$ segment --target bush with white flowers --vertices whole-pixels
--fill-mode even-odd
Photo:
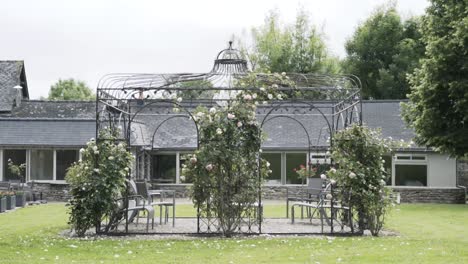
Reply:
[[[129,172],[133,159],[132,155],[126,148],[124,143],[115,144],[116,133],[109,130],[104,130],[100,136],[109,140],[96,142],[93,138],[87,143],[87,147],[80,149],[81,159],[69,168],[66,175],[66,180],[70,185],[70,190],[71,198],[67,204],[69,211],[69,223],[78,236],[83,236],[87,230],[93,227],[99,230],[101,221],[106,217],[110,216],[114,210],[116,205],[115,198],[121,196],[125,189],[125,179]]]
[[[379,131],[373,130],[363,126],[354,125],[346,129],[337,133],[334,137],[332,153],[332,157],[337,166],[328,171],[328,177],[336,181],[338,186],[345,190],[351,190],[351,203],[358,216],[358,221],[360,232],[368,228],[373,235],[377,235],[383,226],[385,220],[385,216],[391,202],[389,198],[390,189],[386,187],[386,181],[391,175],[385,170],[383,156],[391,154],[392,148],[404,146],[404,142],[394,142],[390,139],[383,139]]]
[[[241,224],[243,213],[251,208],[258,198],[258,192],[265,178],[271,173],[267,162],[259,158],[262,139],[262,132],[256,118],[256,109],[259,102],[267,101],[271,98],[276,98],[279,93],[277,82],[283,83],[284,77],[278,74],[267,80],[258,80],[256,75],[251,75],[239,82],[238,86],[245,87],[260,87],[259,91],[245,90],[238,93],[233,101],[223,107],[198,107],[193,115],[199,129],[199,149],[193,154],[187,157],[188,162],[183,166],[183,174],[186,181],[193,182],[191,197],[194,203],[200,210],[202,216],[216,218],[221,231],[225,236],[229,236],[236,232]]]

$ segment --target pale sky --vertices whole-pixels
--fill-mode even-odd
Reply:
[[[125,1],[109,0],[82,0],[78,1],[48,0],[2,0],[2,10],[0,18],[0,60],[24,60],[31,99],[47,96],[50,86],[60,78],[73,78],[83,80],[94,90],[100,77],[107,73],[126,72],[151,73],[208,72],[212,67],[214,58],[221,49],[225,48],[233,35],[240,36],[249,32],[252,27],[261,26],[268,11],[275,8],[280,11],[283,22],[289,23],[293,22],[299,6],[304,6],[310,13],[315,24],[322,27],[327,36],[327,42],[331,52],[341,57],[345,56],[344,43],[353,33],[358,24],[366,19],[377,6],[387,2],[387,0],[242,0],[162,0],[129,0]],[[398,9],[404,17],[423,14],[425,8],[429,5],[428,0],[405,0],[398,3]]]

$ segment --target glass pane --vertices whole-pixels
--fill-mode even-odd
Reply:
[[[266,160],[270,163],[270,168],[272,172],[268,178],[266,179],[266,183],[271,184],[281,184],[281,153],[262,153],[262,158]]]
[[[427,186],[427,165],[395,165],[395,184],[401,186]]]
[[[175,183],[176,181],[176,156],[175,154],[173,155],[154,155],[153,158],[153,173],[152,177],[155,182],[164,183]]]
[[[304,153],[287,153],[286,156],[286,183],[289,184],[299,184],[303,183],[302,181],[294,170],[294,169],[298,169],[301,165],[305,166],[307,161],[306,158],[307,155]],[[305,184],[305,179],[304,182]]]
[[[4,181],[13,180],[19,180],[17,176],[11,173],[8,167],[8,160],[11,159],[15,166],[16,165],[20,165],[26,163],[26,150],[9,150],[5,149],[3,152],[3,173],[4,177],[3,179]],[[25,172],[23,172],[23,181],[25,178]]]
[[[31,150],[31,168],[30,172],[31,180],[53,180],[53,150]]]
[[[426,159],[425,156],[412,156],[412,160],[425,160]]]
[[[392,162],[391,156],[383,156],[383,160],[385,161],[384,165],[385,171],[386,169],[387,175],[386,184],[388,185],[392,185]]]
[[[78,161],[78,151],[76,150],[57,150],[56,153],[56,180],[64,180],[67,170],[74,162]]]

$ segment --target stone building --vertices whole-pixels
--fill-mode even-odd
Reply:
[[[23,61],[0,61],[0,181],[7,181],[14,178],[7,168],[9,158],[16,164],[26,163],[25,181],[34,181],[44,194],[45,198],[51,200],[63,200],[67,198],[66,170],[71,164],[79,159],[79,150],[90,138],[95,137],[96,129],[95,115],[96,111],[96,102],[72,101],[52,101],[30,100],[24,65]],[[391,173],[388,185],[400,193],[402,202],[426,202],[461,203],[465,201],[465,187],[468,183],[468,166],[466,162],[462,162],[427,148],[413,145],[409,148],[397,150],[391,155],[384,157]],[[194,127],[188,120],[174,119],[166,124],[154,135],[154,128],[161,122],[156,115],[135,123],[136,136],[132,140],[133,151],[136,157],[136,163],[133,171],[135,178],[146,178],[162,188],[176,189],[178,196],[186,196],[190,183],[182,181],[181,168],[184,154],[193,151],[196,147],[196,139]],[[324,123],[318,119],[305,128],[316,146],[311,152],[307,147],[307,141],[301,128],[285,118],[265,126],[267,138],[262,147],[264,157],[271,163],[273,173],[264,186],[265,198],[283,199],[287,189],[294,192],[302,185],[293,169],[309,161],[315,164],[328,164],[330,160],[326,152],[329,143],[323,133]],[[362,101],[362,122],[369,127],[381,129],[383,136],[398,140],[411,141],[414,135],[401,119],[400,101],[388,100]],[[160,105],[145,109],[165,116],[172,110],[172,106]],[[312,118],[297,115],[301,108],[279,109],[277,115],[290,115],[299,118]],[[261,117],[269,107],[258,107],[257,116]],[[153,143],[150,148],[143,148],[149,140]],[[143,158],[150,162],[140,162]]]

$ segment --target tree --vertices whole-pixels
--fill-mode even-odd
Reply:
[[[324,34],[318,30],[316,26],[311,24],[309,14],[301,8],[298,13],[294,25],[285,25],[280,22],[280,14],[276,11],[271,11],[265,19],[264,25],[252,29],[251,34],[253,43],[250,49],[245,48],[245,44],[241,43],[242,49],[244,53],[249,59],[253,71],[272,72],[320,73],[338,73],[340,70],[338,59],[330,54],[326,45]]]
[[[364,98],[385,99],[404,99],[409,91],[409,84],[406,78],[407,74],[413,71],[419,64],[419,60],[424,54],[424,48],[418,28],[421,19],[414,17],[406,21],[403,21],[398,13],[394,4],[378,8],[363,24],[358,27],[351,39],[348,40],[345,45],[347,57],[344,63],[345,72],[356,75],[361,79],[363,88],[362,94]]]
[[[94,100],[95,97],[91,90],[84,82],[75,80],[71,78],[64,80],[59,79],[58,82],[51,86],[48,97],[49,100]]]
[[[468,156],[468,5],[466,1],[452,1],[431,0],[431,5],[426,11],[422,24],[423,40],[426,45],[426,53],[427,57],[422,60],[421,65],[410,77],[411,88],[410,101],[404,105],[403,115],[405,120],[416,132],[416,142],[421,145],[429,146],[457,157]]]

